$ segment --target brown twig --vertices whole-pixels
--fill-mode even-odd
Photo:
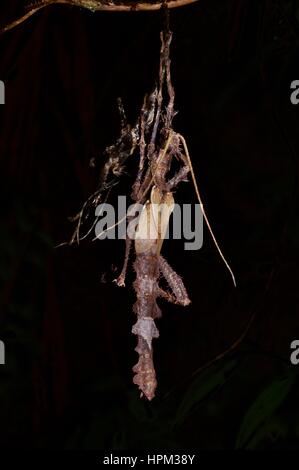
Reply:
[[[88,9],[92,11],[129,12],[134,11],[150,11],[159,10],[162,6],[164,2],[162,1],[157,1],[153,3],[149,3],[141,1],[129,2],[119,3],[115,4],[113,0],[42,0],[35,4],[29,5],[29,10],[24,15],[8,24],[0,30],[0,33],[3,33],[14,28],[24,22],[40,10],[50,5],[59,4],[66,4]],[[171,0],[167,1],[167,8],[174,8],[184,6],[199,1],[197,0]]]

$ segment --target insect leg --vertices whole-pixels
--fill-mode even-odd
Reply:
[[[181,278],[171,267],[164,258],[160,254],[158,264],[159,262],[159,268],[162,274],[166,280],[173,293],[175,297],[175,303],[180,305],[185,306],[189,305],[191,301],[188,296],[188,294]]]
[[[171,293],[166,291],[161,288],[160,287],[158,293],[159,297],[163,298],[169,302],[175,304],[177,301],[176,297],[172,294]]]
[[[126,240],[126,246],[125,257],[123,267],[121,273],[117,279],[115,279],[116,284],[121,287],[125,287],[125,281],[127,270],[130,252],[132,244],[132,242],[131,238],[127,237]]]

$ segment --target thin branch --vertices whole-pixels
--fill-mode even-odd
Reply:
[[[24,22],[40,10],[50,5],[59,4],[66,4],[88,9],[91,11],[106,11],[115,12],[148,11],[159,10],[162,6],[164,2],[162,1],[157,1],[154,3],[149,3],[141,1],[125,3],[114,4],[113,0],[107,1],[109,0],[42,0],[37,3],[28,6],[29,10],[24,15],[8,24],[1,29],[0,28],[0,33],[3,33],[14,28]],[[199,1],[197,0],[171,0],[167,1],[167,8],[174,8],[184,6]]]

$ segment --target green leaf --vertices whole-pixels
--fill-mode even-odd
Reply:
[[[182,423],[196,405],[198,405],[218,389],[224,385],[231,376],[236,367],[239,363],[241,359],[230,359],[223,363],[212,366],[197,377],[195,379],[187,391],[179,407],[174,422],[174,426]]]
[[[274,413],[286,398],[294,382],[295,377],[293,374],[289,374],[288,376],[278,380],[275,380],[266,387],[257,398],[250,407],[245,416],[237,438],[237,448],[241,448],[248,447],[252,438],[254,438],[255,433],[259,431],[260,427],[263,426],[266,421],[272,417]]]

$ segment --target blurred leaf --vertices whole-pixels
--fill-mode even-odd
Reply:
[[[174,425],[181,424],[192,410],[194,406],[199,404],[226,383],[241,360],[235,358],[227,361],[223,365],[223,363],[215,365],[197,377],[187,391],[177,412],[175,419]]]
[[[273,418],[268,421],[270,422],[265,423],[254,435],[252,439],[250,440],[246,446],[246,449],[251,450],[263,449],[266,447],[272,446],[276,444],[286,438],[288,428],[287,423],[280,420],[279,421],[277,417]]]
[[[245,447],[248,448],[248,444],[255,434],[266,421],[273,416],[274,413],[286,398],[294,382],[294,374],[289,374],[288,376],[278,380],[275,380],[264,389],[251,406],[246,414],[240,429],[237,439],[237,448],[241,448]]]

